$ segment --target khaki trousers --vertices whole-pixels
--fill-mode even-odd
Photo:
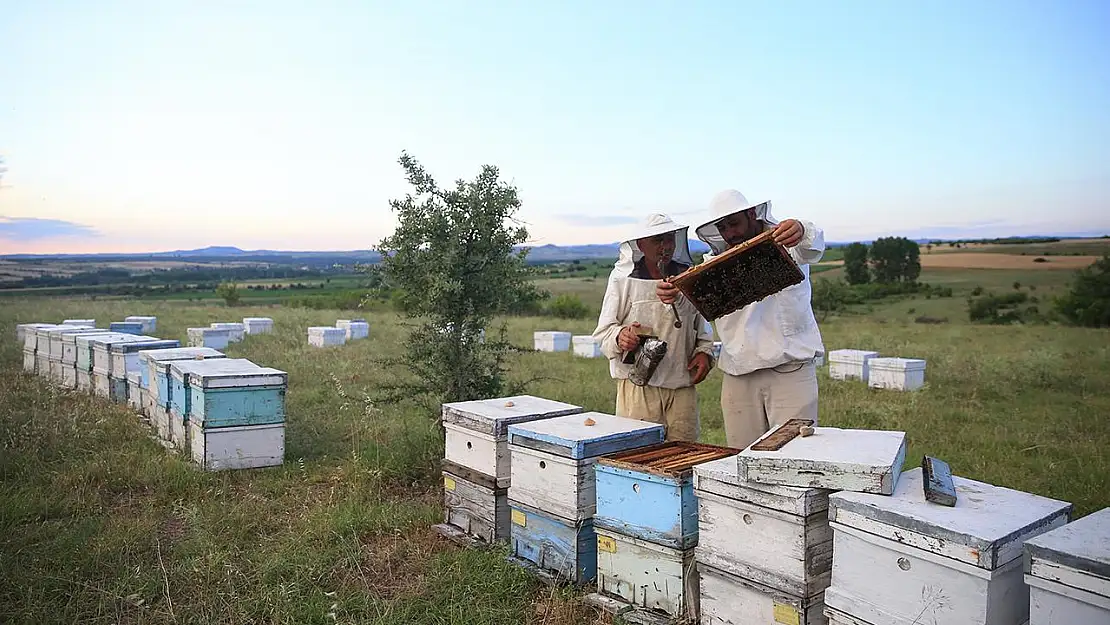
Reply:
[[[664,425],[666,440],[697,442],[700,432],[700,425],[695,386],[673,389],[650,386],[639,387],[626,379],[618,379],[615,414],[618,416],[638,419]]]
[[[744,449],[772,428],[794,418],[812,419],[816,426],[818,415],[818,387],[815,364],[810,362],[796,369],[797,365],[789,365],[774,369],[764,369],[740,376],[723,374],[721,401],[727,446]]]

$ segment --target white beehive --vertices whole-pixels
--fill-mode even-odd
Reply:
[[[534,333],[534,347],[536,351],[552,352],[569,351],[571,342],[572,335],[570,332],[552,331],[538,331]]]
[[[245,335],[245,325],[240,322],[212,322],[209,327],[220,330],[228,330],[228,338],[229,342],[238,342],[243,340]]]
[[[346,331],[342,328],[322,326],[316,326],[314,327],[309,327],[307,331],[309,345],[317,347],[339,346],[345,344],[347,337]]]
[[[24,343],[24,349],[27,349],[25,342],[28,331],[32,331],[38,328],[54,326],[60,324],[40,323],[25,323],[16,325],[16,334],[17,342]]]
[[[230,341],[230,330],[207,327],[187,328],[188,345],[192,347],[206,347],[218,350],[226,349]]]
[[[926,361],[922,359],[894,358],[873,358],[868,361],[868,386],[873,388],[909,391],[920,389],[924,384]]]
[[[141,374],[137,371],[127,373],[127,401],[129,406],[136,411],[141,413],[143,409],[141,390]]]
[[[141,325],[141,333],[145,334],[152,333],[156,330],[157,320],[157,316],[129,316],[124,318],[126,322],[139,322]]]
[[[363,319],[341,319],[336,321],[336,327],[344,330],[348,341],[368,338],[369,334],[369,324]]]
[[[829,370],[830,378],[838,380],[856,380],[867,381],[869,370],[868,365],[870,360],[879,356],[879,352],[853,349],[841,349],[828,352]]]
[[[110,359],[110,373],[114,378],[125,379],[130,372],[140,372],[140,354],[143,350],[180,348],[180,343],[176,340],[167,340],[154,339],[150,340],[121,342],[109,345]]]
[[[906,448],[905,432],[893,431],[815,427],[812,435],[805,437],[797,436],[775,451],[756,451],[751,447],[778,430],[780,426],[773,429],[737,455],[739,477],[743,480],[775,485],[855,491],[888,495],[896,488],[905,458]]]
[[[573,352],[576,356],[591,358],[602,357],[601,345],[599,340],[590,335],[572,336]]]
[[[1030,598],[1029,625],[1082,624],[1110,624],[1110,508],[1105,508],[1066,525],[1057,528],[1026,541],[1024,549],[1024,580],[1029,588]]]
[[[172,362],[183,360],[199,360],[215,358],[226,358],[223,353],[211,348],[199,347],[181,347],[161,350],[145,350],[139,353],[140,363],[140,372],[144,378],[142,384],[148,394],[149,402],[148,415],[154,428],[162,440],[171,441],[172,433],[169,413],[172,391],[170,368]]]
[[[23,370],[27,373],[35,374],[36,370],[36,356],[34,351],[23,350]]]
[[[245,317],[243,320],[244,332],[248,335],[254,335],[268,333],[272,331],[273,327],[273,319],[266,317]]]
[[[251,426],[239,426],[210,429],[203,429],[199,423],[190,420],[188,446],[193,460],[205,471],[215,471],[280,466],[284,461],[285,423]]]
[[[873,625],[901,623],[948,623],[965,625],[1011,625],[1024,623],[1029,615],[1029,591],[1023,580],[1023,542],[1067,523],[1072,504],[952,475],[957,495],[956,507],[943,506],[925,500],[920,467],[903,474],[892,496],[838,491],[829,497],[829,520],[834,533],[832,584],[826,591],[824,601],[827,607]]]

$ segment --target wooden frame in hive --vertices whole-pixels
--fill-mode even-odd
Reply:
[[[804,275],[784,247],[773,240],[773,231],[768,230],[706,262],[691,268],[668,280],[683,293],[707,320],[712,321],[803,281]]]

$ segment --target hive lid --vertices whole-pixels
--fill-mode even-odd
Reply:
[[[344,328],[335,327],[329,326],[313,326],[308,328],[308,334],[325,334],[345,332]]]
[[[192,387],[207,388],[220,388],[285,385],[287,381],[287,373],[273,368],[260,366],[247,359],[216,358],[201,360],[187,360],[171,361],[170,366],[171,375],[177,379],[185,381]]]
[[[244,324],[253,323],[271,323],[273,322],[272,318],[262,317],[246,317],[242,319]]]
[[[158,318],[154,316],[148,316],[134,315],[125,317],[124,321],[131,322],[142,322],[154,320]]]
[[[555,331],[535,331],[534,334],[534,338],[562,338],[571,336],[571,332]]]
[[[99,334],[88,336],[87,340],[89,345],[96,349],[110,349],[110,346],[118,343],[139,342],[155,340],[161,340],[154,337],[126,333],[114,332],[110,332],[106,334]],[[78,341],[82,341],[86,340],[84,335],[79,335]]]
[[[76,343],[77,337],[85,335],[101,335],[111,333],[111,331],[106,329],[99,329],[93,328],[91,329],[82,329],[69,332],[63,332],[60,334],[60,338],[63,343]]]
[[[1110,506],[1069,523],[1025,541],[1026,560],[1025,565],[1025,572],[1029,574],[1031,561],[1038,560],[1052,563],[1086,573],[1110,581]]]
[[[65,335],[86,333],[92,331],[97,331],[98,329],[92,326],[84,325],[62,325],[51,328],[47,328],[43,330],[49,338],[59,338]],[[99,329],[104,332],[110,331],[105,329]]]
[[[508,441],[510,445],[518,445],[574,459],[582,459],[661,442],[664,438],[664,426],[645,421],[596,412],[582,412],[569,415],[511,425],[508,429]]]
[[[598,339],[591,335],[576,335],[572,337],[572,342],[580,344],[582,343],[591,344],[599,342]]]
[[[176,340],[158,339],[150,339],[144,336],[148,340],[120,342],[111,344],[109,348],[112,353],[125,353],[138,352],[147,349],[155,349],[174,348],[180,346],[180,342]]]
[[[507,436],[508,426],[515,423],[520,423],[583,412],[583,407],[566,403],[528,395],[519,395],[508,397],[447,403],[441,405],[442,421],[499,438]]]
[[[244,328],[244,323],[240,322],[212,322],[210,325],[211,328],[220,329],[228,329],[232,330]]]
[[[737,459],[734,454],[693,467],[694,477],[694,488],[696,493],[711,493],[725,498],[744,502],[800,516],[805,516],[827,510],[829,494],[833,491],[825,489],[773,485],[743,480],[738,475]]]
[[[225,328],[201,327],[193,327],[191,328],[187,328],[187,334],[192,335],[199,334],[204,335],[213,334],[211,335],[229,334],[231,329]]]
[[[683,441],[669,441],[663,443],[636,448],[602,456],[598,460],[599,465],[643,473],[647,473],[669,478],[683,478],[692,476],[694,468],[708,462],[735,455],[741,450],[727,447]]]
[[[901,358],[890,357],[888,358],[873,358],[868,361],[868,365],[871,370],[882,370],[909,371],[924,370],[927,362],[923,359]]]
[[[838,350],[833,350],[828,353],[828,358],[830,362],[847,362],[862,363],[865,359],[869,361],[869,365],[872,360],[879,357],[879,352],[875,351],[852,349],[840,349]]]
[[[147,361],[166,362],[170,361],[203,358],[220,358],[225,357],[223,353],[212,348],[206,347],[176,347],[174,348],[165,348],[146,350],[142,351],[139,356],[140,360]]]
[[[952,475],[957,495],[955,508],[928,502],[924,496],[921,467],[902,473],[892,496],[850,492],[833,493],[829,499],[829,520],[878,536],[917,547],[988,570],[994,570],[1021,556],[1025,539],[1067,522],[1073,504]]]

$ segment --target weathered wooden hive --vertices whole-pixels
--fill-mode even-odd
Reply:
[[[1030,598],[1029,625],[1051,625],[1067,623],[1110,624],[1110,507],[1099,511],[1025,541],[1024,552],[1024,580],[1029,588]]]
[[[536,331],[534,334],[534,349],[538,351],[549,352],[554,352],[569,351],[571,343],[572,335],[570,332],[553,331]]]
[[[245,324],[241,322],[214,322],[209,324],[211,328],[219,330],[228,330],[228,338],[229,342],[241,342],[245,337]]]
[[[139,371],[128,372],[126,377],[127,381],[127,402],[130,407],[141,414],[143,413],[143,401],[141,383],[141,375]]]
[[[873,625],[912,623],[948,623],[964,625],[1010,625],[1026,623],[1030,610],[1030,594],[1023,580],[1023,544],[1028,540],[1067,523],[1072,510],[1072,504],[952,475],[957,497],[954,508],[925,500],[921,467],[903,473],[892,496],[842,491],[829,496],[829,519],[833,534],[833,564],[831,584],[825,593],[826,613],[833,623],[852,623],[852,618]]]
[[[244,317],[243,323],[245,334],[252,335],[263,334],[271,332],[273,328],[273,319],[266,317]]]
[[[348,341],[368,338],[370,329],[367,321],[363,319],[341,319],[336,321],[336,327],[343,329]]]
[[[702,314],[707,320],[712,321],[802,282],[806,276],[782,245],[773,242],[773,231],[766,231],[704,263],[697,265],[670,279],[671,283],[681,291]]]
[[[155,341],[160,339],[152,337],[127,333],[112,332],[108,334],[98,335],[92,335],[88,337],[91,353],[92,388],[95,395],[119,401],[126,399],[126,378],[122,376],[112,376],[112,347],[119,344]]]
[[[63,329],[69,327],[61,324],[51,324],[35,328],[26,335],[24,347],[25,353],[29,348],[34,352],[35,366],[34,371],[38,375],[47,379],[50,375],[50,336],[49,332],[54,329]]]
[[[831,350],[828,355],[830,378],[837,380],[858,380],[867,382],[869,373],[869,361],[880,356],[878,351],[852,349]]]
[[[558,577],[577,583],[589,582],[596,577],[597,543],[593,522],[596,500],[594,465],[600,456],[663,442],[664,430],[662,425],[596,412],[583,412],[526,423],[510,425],[508,429],[511,479],[508,496],[511,510],[510,536],[513,555]]]
[[[508,426],[582,412],[581,406],[525,395],[500,398],[446,403],[442,405],[441,419],[445,430],[445,457],[443,463],[445,498],[445,523],[487,542],[508,540],[510,514],[507,496],[511,480]]]
[[[41,323],[27,323],[17,325],[17,337],[22,345],[23,355],[23,368],[26,373],[37,373],[37,331],[41,329],[55,327],[61,324]]]
[[[823,594],[830,582],[832,562],[832,535],[827,516],[829,489],[769,485],[739,479],[736,457],[728,457],[694,467],[694,491],[697,496],[699,532],[695,555],[699,577],[700,622],[715,625],[731,623],[785,623],[814,624],[823,622]]]
[[[93,392],[93,339],[108,339],[115,338],[123,340],[133,340],[133,335],[108,331],[103,333],[79,334],[73,336],[76,384],[76,388],[83,392]]]
[[[160,438],[165,441],[170,441],[172,437],[170,426],[169,413],[171,407],[172,387],[170,373],[170,364],[175,361],[226,358],[223,353],[215,349],[204,347],[180,347],[171,349],[145,350],[140,353],[140,372],[143,377],[141,383],[148,392],[149,402],[148,412],[152,425]]]
[[[141,334],[147,334],[152,333],[156,331],[157,321],[157,316],[128,316],[124,318],[126,322],[137,322],[141,324]]]
[[[62,359],[62,387],[70,389],[78,389],[79,362],[77,338],[82,336],[110,334],[111,330],[101,329],[88,329],[62,334],[61,339]],[[89,372],[88,365],[86,364],[85,374],[87,379]],[[86,343],[85,349],[87,353],[88,348]]]
[[[115,389],[121,379],[126,384],[128,374],[132,372],[140,372],[140,353],[145,350],[156,349],[168,349],[180,347],[180,342],[175,340],[147,338],[147,340],[114,343],[108,346],[110,361],[110,378],[109,385]],[[126,397],[112,397],[118,401],[123,401]]]
[[[342,328],[323,326],[308,327],[307,333],[309,345],[320,347],[339,346],[346,344],[346,331]]]
[[[143,323],[135,321],[123,321],[121,322],[111,322],[109,325],[109,330],[117,332],[139,335],[143,334]]]
[[[63,370],[63,337],[68,334],[74,333],[97,332],[95,327],[83,325],[72,325],[68,326],[64,324],[53,328],[43,329],[47,337],[48,363],[48,371],[46,376],[52,383],[61,386],[65,376]]]
[[[868,385],[872,388],[911,391],[920,389],[924,385],[926,364],[925,359],[895,358],[873,358],[868,361]]]
[[[187,335],[188,345],[192,347],[206,347],[219,350],[226,349],[230,342],[231,330],[206,327],[187,328]]]
[[[630,605],[679,618],[698,619],[698,581],[694,558],[699,536],[698,505],[693,484],[694,468],[700,464],[735,455],[740,450],[691,442],[671,441],[600,457],[595,467],[596,510],[594,516],[594,528],[597,535],[597,588],[600,593],[617,598]]]
[[[572,337],[573,353],[577,356],[592,358],[602,357],[600,341],[591,335],[577,335]]]

